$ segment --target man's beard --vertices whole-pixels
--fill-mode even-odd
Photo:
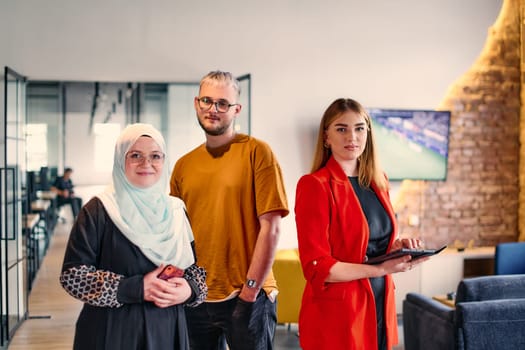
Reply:
[[[211,136],[219,136],[224,134],[229,127],[230,127],[231,123],[227,125],[219,126],[215,128],[206,128],[198,117],[198,122],[201,127],[205,132],[207,134]]]

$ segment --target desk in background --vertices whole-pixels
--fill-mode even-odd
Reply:
[[[25,254],[27,258],[28,288],[30,290],[32,289],[32,285],[37,272],[40,266],[41,260],[43,256],[43,252],[41,252],[45,247],[40,245],[41,240],[45,244],[46,237],[45,236],[43,227],[39,225],[40,221],[40,215],[33,213],[23,214],[23,225]]]
[[[55,200],[57,196],[57,195],[55,192],[51,191],[37,191],[36,194],[37,198],[45,200]]]

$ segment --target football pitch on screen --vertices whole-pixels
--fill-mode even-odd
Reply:
[[[429,180],[444,180],[446,176],[447,161],[445,157],[434,151],[417,144],[390,130],[378,124],[374,124],[376,132],[376,142],[381,165],[390,180],[414,179]]]

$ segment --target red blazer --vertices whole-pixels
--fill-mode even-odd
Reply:
[[[368,278],[348,282],[332,283],[324,283],[331,267],[337,262],[362,263],[365,258],[369,235],[368,225],[358,199],[349,180],[340,166],[334,159],[330,158],[325,167],[300,179],[296,188],[295,215],[298,238],[298,246],[303,272],[307,282],[304,290],[299,320],[300,343],[304,350],[316,349],[347,350],[357,349],[362,350],[370,349],[377,350],[375,301]],[[397,323],[394,295],[394,287],[392,277],[388,274],[385,278],[385,321],[388,350],[398,342]],[[393,230],[389,245],[389,250],[397,234],[397,224],[388,191],[380,191],[373,182],[372,187],[389,215],[393,226]]]

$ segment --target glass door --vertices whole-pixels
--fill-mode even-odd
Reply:
[[[0,132],[2,137],[2,152],[0,156],[0,192],[1,202],[0,225],[0,255],[1,259],[0,276],[2,285],[1,306],[0,346],[4,346],[13,335],[15,330],[25,318],[27,311],[27,290],[25,268],[25,258],[23,252],[22,200],[23,196],[22,189],[26,171],[25,116],[25,93],[26,78],[5,66],[4,75],[4,118],[2,118],[2,128]]]

